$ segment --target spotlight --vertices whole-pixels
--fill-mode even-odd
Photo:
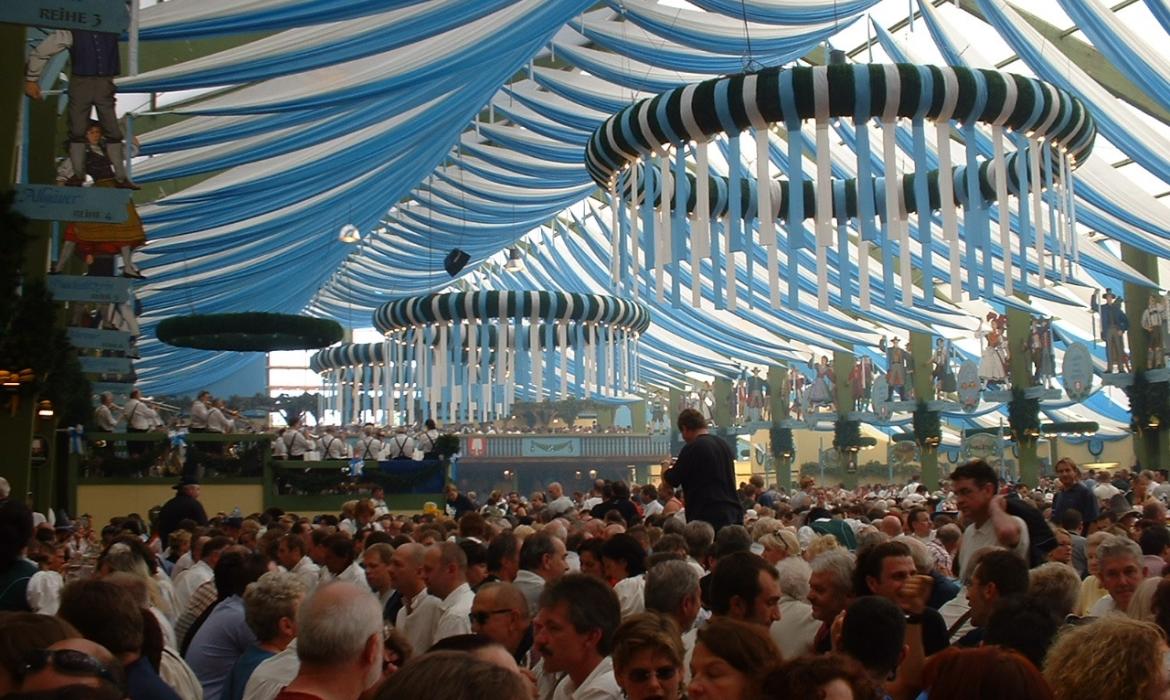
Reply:
[[[451,277],[456,277],[470,260],[470,255],[461,249],[455,248],[450,251],[446,256],[444,260],[444,268]]]
[[[508,259],[504,266],[507,271],[514,272],[518,272],[524,270],[524,263],[521,250],[517,247],[513,247],[509,249]]]
[[[344,243],[351,244],[358,242],[360,239],[360,231],[352,224],[344,224],[339,231],[339,240]]]

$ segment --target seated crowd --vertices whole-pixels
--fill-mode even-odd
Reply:
[[[1100,492],[1069,460],[1060,460],[1054,498],[1005,486],[990,465],[977,460],[957,467],[941,491],[929,493],[916,482],[888,493],[819,487],[807,480],[789,493],[754,479],[739,490],[747,513],[743,523],[714,528],[705,521],[687,519],[685,495],[664,484],[636,488],[614,481],[575,498],[554,482],[531,498],[497,494],[481,505],[449,485],[443,510],[417,515],[390,514],[377,498],[347,504],[344,514],[308,518],[274,509],[247,516],[190,517],[164,527],[131,514],[90,533],[82,521],[61,527],[39,524],[19,501],[0,499],[0,651],[0,693],[2,697],[219,700],[522,698],[594,700],[629,698],[899,700],[1164,700],[1170,697],[1167,636],[1170,625],[1170,539],[1160,478],[1144,472]],[[187,479],[181,497],[199,497]]]

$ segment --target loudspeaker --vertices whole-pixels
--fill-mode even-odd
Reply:
[[[444,260],[444,268],[451,277],[457,276],[470,259],[469,253],[457,248],[450,251],[446,256]]]

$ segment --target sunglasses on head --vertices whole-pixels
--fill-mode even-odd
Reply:
[[[94,657],[79,651],[68,649],[50,650],[46,649],[29,652],[25,658],[24,675],[38,672],[50,665],[57,671],[70,675],[95,676],[106,680],[115,685],[119,684],[109,669]]]
[[[671,680],[676,676],[678,669],[673,666],[664,666],[657,669],[631,669],[626,674],[631,682],[640,684],[649,681],[652,676],[663,682]]]
[[[514,612],[510,609],[496,609],[498,610],[480,611],[473,611],[469,613],[468,617],[473,624],[484,625],[492,616],[502,614]]]

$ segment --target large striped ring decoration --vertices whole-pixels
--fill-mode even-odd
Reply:
[[[911,64],[849,64],[791,68],[769,67],[758,72],[719,77],[681,87],[635,102],[610,117],[592,134],[585,152],[585,164],[593,180],[604,189],[610,186],[619,170],[638,160],[661,153],[666,146],[705,141],[718,134],[736,134],[749,129],[815,119],[849,118],[886,120],[924,118],[936,121],[954,120],[1000,125],[1036,138],[1045,138],[1066,149],[1074,164],[1089,155],[1096,135],[1095,122],[1080,100],[1070,93],[1040,80],[1003,72],[944,66],[922,66]]]
[[[478,320],[497,323],[502,319],[538,322],[564,321],[597,323],[641,334],[650,326],[650,310],[643,304],[619,297],[548,291],[479,291],[422,295],[386,302],[376,310],[373,319],[375,328],[384,334],[417,326],[442,322]]]
[[[639,385],[638,338],[650,325],[650,313],[643,304],[612,296],[543,291],[482,291],[422,295],[394,300],[377,308],[373,324],[386,337],[383,343],[337,345],[314,354],[310,368],[323,375],[322,411],[338,415],[342,423],[372,420],[394,424],[401,421],[412,424],[424,416],[448,422],[485,421],[510,414],[515,400],[579,397],[625,397],[636,391]]]
[[[884,249],[883,265],[898,267],[904,305],[915,303],[909,239],[930,242],[930,232],[912,231],[906,218],[914,213],[942,211],[943,240],[948,244],[952,300],[962,298],[961,268],[966,268],[968,294],[990,296],[1013,293],[1013,242],[1020,260],[1018,284],[1026,287],[1032,270],[1040,287],[1059,274],[1063,279],[1079,256],[1070,173],[1090,154],[1096,134],[1095,122],[1078,98],[1048,83],[1009,73],[942,66],[845,64],[813,67],[771,68],[686,85],[631,104],[605,121],[592,135],[584,152],[587,171],[611,195],[612,278],[618,290],[631,284],[632,246],[641,245],[648,266],[656,269],[659,300],[664,296],[663,272],[690,254],[691,270],[700,269],[701,258],[726,259],[726,283],[722,285],[729,309],[736,309],[736,269],[729,252],[747,250],[753,218],[760,224],[760,245],[767,247],[772,306],[780,306],[778,238],[764,234],[782,222],[787,244],[790,304],[798,304],[798,249],[806,247],[803,221],[811,218],[815,229],[818,307],[828,307],[828,248],[849,240],[838,228],[853,219],[860,234],[855,257],[840,249],[837,264],[843,303],[852,291],[847,281],[856,265],[861,309],[869,307],[869,246],[877,241]],[[707,143],[721,134],[736,136],[750,128],[756,133],[755,178],[745,172],[738,138],[726,141],[729,178],[710,174]],[[853,119],[852,148],[858,177],[845,180],[832,177],[831,122],[841,117]],[[788,180],[772,178],[775,145],[768,136],[774,124],[787,130],[788,163],[803,162],[807,153],[816,160],[815,177],[793,167]],[[999,251],[993,248],[987,204],[1007,201],[1010,194],[1019,198],[1020,235],[1014,238],[1009,207],[998,207]],[[956,128],[966,148],[966,164],[952,167],[951,148],[929,148],[924,121],[934,121],[934,144],[950,144]],[[933,304],[934,256],[922,256],[919,278],[924,302]],[[869,128],[874,120],[881,126],[880,161],[871,154]],[[916,172],[901,174],[898,147],[913,153]],[[678,242],[679,215],[689,218],[690,246]],[[804,144],[803,124],[815,121],[815,144]],[[703,284],[692,274],[693,303],[699,304]],[[1045,270],[1048,254],[1060,256],[1059,269]],[[913,129],[899,136],[901,120],[909,120]],[[992,269],[993,255],[1002,261],[1002,274]],[[710,221],[726,217],[721,233]],[[885,286],[893,279],[888,267],[882,276]],[[975,126],[990,127],[990,141]],[[647,207],[658,210],[658,217],[646,218]],[[960,227],[956,209],[967,212]],[[722,232],[725,249],[714,244]],[[1008,137],[1016,150],[1004,149]],[[901,186],[886,188],[887,178]],[[976,251],[985,251],[978,266]]]

